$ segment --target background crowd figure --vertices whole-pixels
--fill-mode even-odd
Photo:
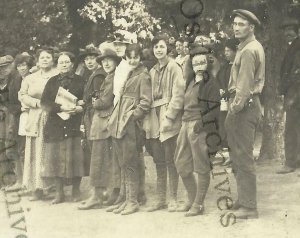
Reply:
[[[152,39],[151,46],[146,48],[134,38],[134,34],[127,32],[116,33],[114,40],[103,42],[98,48],[89,44],[77,57],[72,53],[64,50],[58,51],[49,47],[39,48],[34,58],[25,52],[13,57],[9,55],[0,58],[0,100],[0,130],[2,141],[1,166],[2,174],[13,169],[17,179],[14,185],[7,186],[5,179],[2,185],[8,192],[23,189],[31,194],[30,201],[42,200],[54,190],[55,194],[52,204],[65,202],[64,184],[72,185],[72,198],[80,210],[97,209],[106,207],[106,211],[126,215],[138,212],[139,206],[146,205],[144,151],[148,152],[153,158],[156,168],[156,201],[147,207],[147,211],[151,212],[167,208],[169,212],[185,212],[185,217],[204,214],[204,201],[210,183],[211,159],[220,150],[229,151],[230,158],[223,162],[224,166],[232,166],[237,182],[238,200],[227,208],[234,211],[237,218],[257,218],[256,189],[256,175],[253,154],[255,134],[263,113],[260,99],[265,77],[265,57],[263,47],[255,38],[255,30],[261,23],[254,14],[246,10],[239,9],[232,12],[234,38],[226,41],[222,50],[225,58],[220,58],[220,53],[207,35],[197,34],[193,40],[183,37],[175,38],[163,33],[158,34]],[[87,200],[81,202],[80,183],[84,176],[90,177],[91,193]],[[76,104],[59,104],[56,99],[61,90],[76,97]],[[186,203],[178,204],[177,193],[179,178],[183,181],[187,194]],[[299,26],[297,22],[289,22],[283,28]],[[283,172],[293,171],[288,163]],[[170,193],[167,202],[167,189]]]

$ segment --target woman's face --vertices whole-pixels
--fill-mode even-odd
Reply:
[[[26,62],[21,62],[23,63],[18,64],[16,67],[19,73],[22,77],[27,76],[25,75],[29,74],[29,68]]]
[[[117,63],[111,58],[108,57],[104,58],[101,62],[104,70],[107,74],[112,73],[115,69],[117,65]]]
[[[57,66],[59,70],[61,73],[65,73],[70,72],[73,68],[73,64],[69,56],[67,55],[62,55],[58,58],[57,65]]]
[[[206,55],[197,55],[192,58],[192,63],[193,71],[194,71],[196,75],[202,75],[205,70],[206,72],[208,65],[207,59]]]
[[[45,51],[42,51],[39,56],[38,60],[38,64],[41,69],[48,69],[52,67],[53,67],[54,63],[54,60],[52,54],[49,53]]]
[[[167,45],[165,41],[164,40],[160,40],[155,46],[154,44],[153,51],[155,56],[158,60],[163,59],[167,57]]]
[[[140,64],[141,59],[139,55],[138,55],[133,51],[131,52],[130,53],[128,57],[126,54],[126,60],[128,63],[130,65],[135,68]]]
[[[89,55],[85,57],[84,61],[86,66],[89,70],[94,71],[96,68],[97,70],[98,64],[96,60],[97,57],[94,55]]]

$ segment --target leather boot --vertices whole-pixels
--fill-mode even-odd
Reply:
[[[102,201],[103,195],[103,189],[100,187],[95,187],[93,191],[93,193],[91,197],[85,201],[85,203],[80,204],[78,207],[79,210],[83,210],[98,209],[102,208],[102,204],[103,200]]]
[[[171,212],[175,212],[177,208],[177,194],[178,186],[179,176],[177,172],[177,170],[174,164],[175,163],[172,163],[168,165],[169,183],[170,192],[170,196],[171,200],[168,204],[168,211]]]
[[[191,207],[194,201],[195,200],[197,187],[195,178],[193,174],[192,173],[186,177],[182,177],[182,180],[185,188],[187,192],[187,196],[188,198],[186,202],[181,206],[180,205],[177,209],[178,212],[188,212]]]
[[[113,210],[113,213],[118,214],[119,214],[123,211],[124,211],[126,207],[129,200],[129,185],[127,180],[125,178],[125,192],[126,196],[125,200],[117,209]]]
[[[51,204],[58,204],[64,202],[64,198],[63,183],[63,179],[59,177],[55,178],[55,180],[56,194],[54,200],[52,200]]]
[[[156,165],[157,179],[157,201],[146,211],[151,212],[164,209],[167,207],[166,203],[166,199],[167,181],[167,169],[165,165]]]
[[[114,205],[120,204],[120,203],[122,204],[125,200],[126,193],[125,182],[125,172],[123,168],[121,170],[121,181],[120,192],[118,197],[114,203]]]
[[[114,188],[108,199],[103,204],[106,206],[110,206],[114,204],[118,197],[120,192],[120,188]]]
[[[139,179],[138,175],[137,170],[129,170],[129,168],[126,172],[126,182],[128,185],[128,192],[129,200],[128,200],[125,208],[121,213],[121,215],[129,215],[134,213],[138,211],[139,209],[139,205],[137,199],[139,184],[138,178]]]
[[[146,204],[147,200],[145,190],[145,168],[144,157],[143,153],[140,153],[139,157],[140,157],[138,168],[139,176],[139,184],[138,201],[141,206],[142,205]]]

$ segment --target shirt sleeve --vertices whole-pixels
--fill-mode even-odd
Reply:
[[[35,108],[39,107],[40,101],[39,99],[31,97],[28,93],[29,88],[30,86],[30,82],[31,78],[29,77],[25,77],[22,82],[20,90],[18,94],[18,97],[21,103],[22,103],[26,106],[30,108]]]
[[[236,93],[235,97],[231,105],[231,110],[233,113],[237,113],[243,109],[246,102],[250,97],[251,95],[251,90],[255,75],[255,57],[254,53],[249,50],[246,50],[242,53],[241,58],[240,67],[237,78]]]

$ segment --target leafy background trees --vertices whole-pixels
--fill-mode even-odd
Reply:
[[[216,32],[221,31],[230,32],[230,14],[233,9],[244,8],[255,12],[263,23],[263,27],[258,32],[258,38],[264,45],[267,57],[266,85],[263,96],[265,108],[265,114],[263,126],[263,138],[261,158],[283,158],[282,139],[284,117],[282,110],[282,99],[277,95],[276,88],[282,56],[284,52],[282,37],[279,27],[283,16],[289,13],[298,17],[299,7],[299,0],[134,0],[37,0],[0,0],[0,55],[9,54],[13,55],[21,51],[33,51],[41,45],[52,45],[68,48],[76,52],[80,48],[90,43],[98,44],[104,40],[117,29],[125,28],[138,34],[140,38],[150,37],[162,28],[176,37],[184,30],[186,24],[196,22],[200,24],[202,31],[209,30]],[[183,16],[182,11],[189,15],[198,11],[201,7],[200,3],[204,4],[202,14],[192,20]]]

